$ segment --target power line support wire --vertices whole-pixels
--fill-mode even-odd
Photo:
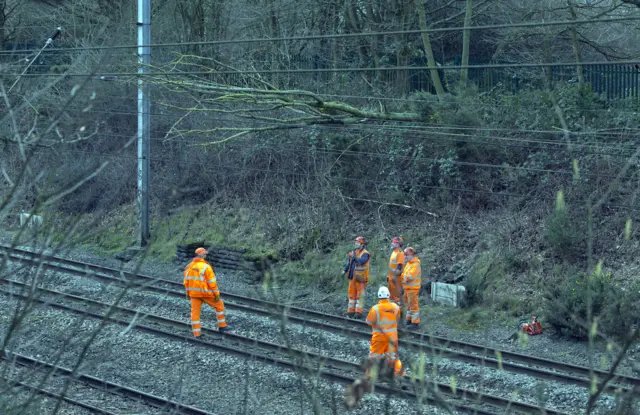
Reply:
[[[137,242],[141,248],[147,246],[150,237],[149,220],[149,181],[150,159],[150,99],[149,95],[150,85],[141,75],[138,80],[138,176],[137,196],[139,229]],[[142,75],[146,74],[149,68],[150,62],[150,0],[138,0],[138,60],[139,64],[138,73]]]
[[[38,52],[35,57],[30,60],[29,63],[23,71],[17,78],[8,90],[7,93],[11,91],[21,78],[24,75],[34,62],[36,62],[38,58],[47,46],[51,45],[56,38],[60,35],[62,29],[63,28],[59,27],[54,30],[53,34],[49,37],[42,48]]]

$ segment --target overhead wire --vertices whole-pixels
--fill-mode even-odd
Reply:
[[[242,166],[242,172],[256,172],[272,174],[281,174],[287,176],[297,176],[315,178],[325,180],[340,180],[348,182],[361,183],[366,183],[384,186],[398,187],[399,183],[395,182],[382,181],[364,178],[356,178],[337,176],[332,176],[328,174],[314,174],[307,172],[295,172]],[[520,197],[518,198],[530,197],[530,195],[510,192],[503,192],[443,186],[437,186],[414,183],[406,183],[407,187],[415,187],[427,189],[442,190],[450,191],[456,193],[465,193],[482,194],[499,197]],[[134,159],[114,153],[108,154],[95,152],[76,150],[63,149],[62,152],[73,154],[89,155],[133,161]],[[640,211],[640,209],[630,205],[605,204],[605,206],[635,211]],[[170,158],[165,156],[155,156],[151,155],[152,159],[167,161],[174,161]],[[226,177],[228,173],[232,169],[221,166],[221,170]],[[537,196],[549,200],[555,200],[555,195]],[[38,148],[41,151],[46,149]]]
[[[370,67],[330,68],[286,69],[266,69],[211,71],[194,71],[190,72],[178,71],[152,71],[144,73],[132,72],[110,72],[80,73],[64,73],[60,74],[46,73],[41,74],[25,73],[22,77],[54,76],[77,77],[97,77],[104,76],[115,77],[162,76],[166,77],[204,75],[217,75],[232,74],[236,75],[251,74],[279,74],[314,73],[372,72],[406,71],[415,70],[432,70],[483,69],[526,68],[559,67],[563,66],[570,67],[575,67],[575,63],[565,62],[555,62],[553,63],[518,63],[467,65],[418,66]],[[582,66],[591,65],[611,66],[616,65],[635,65],[640,64],[640,59],[635,60],[613,61],[592,61],[582,62]],[[4,76],[19,76],[19,73],[0,73]]]
[[[624,16],[615,18],[585,19],[529,22],[472,26],[463,26],[408,30],[330,34],[324,34],[268,38],[238,39],[207,41],[177,42],[165,43],[153,43],[145,45],[124,45],[102,46],[92,46],[72,48],[57,48],[48,50],[69,51],[108,50],[144,47],[162,48],[166,47],[216,45],[267,42],[300,41],[309,40],[332,39],[377,36],[393,36],[407,34],[435,33],[457,31],[491,30],[517,28],[534,28],[569,25],[617,23],[640,20],[640,16]]]
[[[473,143],[480,143],[479,139],[490,139],[518,143],[523,143],[556,146],[567,146],[564,136],[580,136],[597,137],[601,136],[610,137],[611,133],[559,131],[545,130],[528,130],[506,129],[500,130],[514,133],[535,134],[551,134],[561,136],[562,140],[557,141],[530,139],[518,137],[510,137],[482,134],[467,134],[459,132],[442,131],[445,130],[464,130],[482,132],[497,131],[490,127],[469,127],[465,128],[460,126],[443,124],[434,126],[426,125],[397,125],[388,123],[374,124],[354,124],[336,125],[319,123],[310,125],[300,125],[299,128],[311,128],[336,129],[341,131],[353,129],[358,131],[362,130],[391,131],[404,134],[415,133],[425,134],[430,133],[436,133],[441,136],[433,139],[441,140],[445,137],[454,137],[450,141],[467,142],[463,140],[457,140],[455,137],[473,138]],[[590,148],[607,151],[614,150],[632,150],[636,147],[628,146],[618,146],[602,144],[571,142],[571,146],[582,148]],[[258,125],[275,125],[271,121],[249,119],[242,120],[248,124],[254,123]],[[237,120],[216,119],[215,123],[227,123],[236,124]],[[196,134],[199,132],[191,130],[185,131],[177,129],[177,133],[186,133]],[[640,129],[630,129],[623,132],[638,133]],[[132,112],[128,113],[124,112],[124,114],[133,116],[138,114]],[[89,110],[85,112],[102,112]],[[214,125],[210,130],[216,130]],[[174,118],[179,119],[180,115]],[[250,129],[251,125],[245,128]],[[166,135],[163,139],[167,139]]]
[[[414,126],[392,124],[388,122],[379,124],[333,125],[320,124],[312,125],[301,125],[297,128],[319,128],[325,130],[353,131],[358,132],[369,130],[390,132],[398,134],[415,134],[435,140],[442,141],[464,142],[473,144],[490,145],[496,146],[496,144],[485,140],[496,140],[514,144],[505,144],[504,147],[513,147],[541,149],[537,146],[547,146],[566,147],[567,143],[564,138],[567,133],[569,137],[581,136],[594,137],[603,137],[618,136],[622,133],[637,133],[639,129],[625,129],[615,132],[571,132],[543,130],[498,129],[491,127],[467,127],[443,124],[439,125],[424,125]],[[633,149],[629,146],[619,146],[590,142],[569,142],[572,147],[581,149],[584,154],[591,154],[615,156],[625,156],[618,153],[610,153],[610,151],[629,151]],[[556,141],[516,137],[495,136],[485,132],[504,131],[514,133],[559,135],[563,139]],[[255,119],[247,119],[242,121],[250,125],[245,125],[247,129],[253,128],[253,125],[274,125],[270,121]],[[111,111],[89,110],[85,108],[82,112],[93,113],[113,113],[119,115],[129,115],[134,116],[138,113],[122,111]],[[152,137],[152,140],[170,140],[183,133],[189,135],[190,131],[177,130],[175,134],[158,137]],[[237,120],[217,119],[216,124],[222,123],[235,124]],[[181,116],[168,114],[154,114],[173,118],[179,120]],[[454,132],[442,130],[459,130],[470,131],[470,133]],[[585,149],[593,149],[594,151],[585,152]],[[532,144],[525,146],[521,143]],[[476,134],[481,131],[485,134]],[[210,129],[215,130],[217,126]],[[192,135],[198,132],[191,132]]]
[[[540,140],[471,134],[434,132],[427,129],[412,129],[400,126],[380,125],[367,125],[361,124],[350,127],[320,124],[316,125],[301,126],[298,128],[318,128],[322,130],[337,130],[341,132],[352,130],[356,133],[360,133],[364,131],[384,132],[388,131],[400,135],[413,134],[418,137],[432,140],[432,144],[436,145],[440,142],[467,143],[474,145],[484,145],[502,148],[517,148],[537,150],[567,151],[567,144],[564,140],[556,141]],[[625,158],[632,153],[625,154],[624,151],[632,152],[635,147],[616,146],[612,145],[571,142],[572,149],[579,149],[582,155],[589,155],[608,156],[618,158]],[[151,137],[151,141],[172,142],[185,143],[195,145],[203,145],[207,143],[215,143],[223,138],[217,138],[209,140],[192,138],[188,139],[180,136],[184,134],[194,135],[188,131],[177,131],[170,135]],[[99,133],[99,135],[128,138],[137,133],[133,132],[128,135],[124,134],[120,135],[110,132]],[[216,120],[217,123],[223,123],[235,124],[234,120]],[[491,142],[487,140],[507,141],[512,143]],[[589,152],[583,148],[595,149]],[[559,146],[555,148],[547,147],[550,145]],[[532,145],[524,145],[519,143],[527,143]],[[265,121],[264,125],[271,125]],[[252,128],[247,125],[247,129]],[[617,153],[611,152],[617,150]]]
[[[397,160],[429,162],[435,163],[444,162],[449,164],[470,167],[503,170],[525,171],[539,173],[559,174],[575,176],[576,172],[569,170],[539,168],[505,164],[497,164],[474,162],[451,159],[443,160],[439,158],[394,154],[392,159]],[[293,152],[311,155],[317,153],[329,155],[362,158],[366,157],[389,158],[389,154],[387,153],[359,150],[339,149],[323,147],[316,147],[311,145],[304,147],[300,146],[268,145],[262,143],[258,143],[251,146],[251,150],[272,150],[284,152]],[[618,177],[608,174],[583,172],[579,176],[616,179]],[[207,144],[201,140],[178,140],[178,144],[190,144],[194,146],[201,146]],[[125,135],[121,135],[105,133],[97,133],[97,135],[108,137],[114,137],[131,139],[136,134]],[[224,145],[225,152],[230,148],[246,148],[246,144],[242,143],[232,143]],[[158,140],[167,141],[159,137],[152,137],[151,140]],[[553,164],[557,164],[559,160],[550,160],[549,163]],[[567,165],[571,165],[573,160],[567,158]],[[69,149],[64,150],[74,151]]]
[[[529,67],[533,66],[538,67],[543,66],[547,67],[552,66],[575,66],[575,63],[554,63],[552,64],[504,64],[492,65],[458,66],[440,67],[437,69],[450,69],[477,68],[516,67]],[[220,72],[216,72],[217,74],[224,73],[236,74],[255,73],[291,73],[300,72],[302,73],[311,71],[316,72],[320,72],[316,69],[309,70],[275,71],[242,71]],[[212,74],[209,72],[184,72],[172,73],[164,73],[170,75],[187,75]],[[336,71],[359,71],[365,69],[380,70],[381,68],[336,68]],[[415,67],[396,68],[382,68],[383,69],[393,70],[412,69],[433,69],[429,67]],[[248,39],[242,40],[238,43],[243,43],[255,41],[270,41],[285,40],[285,38],[279,39],[272,39],[252,40]],[[527,142],[534,142],[540,144],[553,144],[566,145],[566,143],[545,142],[538,140],[527,140]],[[592,63],[587,62],[582,65],[595,64],[606,64],[610,62],[602,62]],[[351,35],[375,35],[375,33],[369,33],[367,34],[350,34],[344,37],[351,37]],[[86,76],[82,74],[66,74],[63,76]],[[195,42],[192,44],[216,44],[209,42]],[[425,31],[403,31],[407,33],[420,33]],[[568,21],[563,24],[575,24],[579,21]],[[155,46],[171,46],[172,44],[161,44],[159,45],[152,45]],[[323,38],[325,34],[321,37],[305,37],[311,39]],[[491,26],[487,26],[485,27],[475,27],[475,29],[488,28]],[[488,166],[504,168],[504,166],[490,165]],[[442,28],[443,30],[454,30],[454,28]],[[640,61],[628,61],[628,63],[639,63]],[[408,127],[397,127],[406,131]],[[525,26],[512,25],[509,27],[523,27]],[[84,48],[76,48],[68,50],[81,50]],[[322,126],[329,128],[337,128],[333,126]],[[563,174],[567,173],[570,174],[573,172],[563,171]],[[129,75],[126,73],[119,74],[123,76]],[[237,42],[226,42],[222,41],[222,43],[235,43]],[[381,126],[374,126],[378,130]],[[130,75],[139,75],[137,72]],[[638,18],[624,20],[637,20]],[[453,127],[443,127],[440,128],[455,128]],[[497,138],[495,137],[482,137],[485,138]],[[514,140],[523,142],[526,140]],[[294,38],[288,38],[287,40],[296,39]],[[431,31],[438,31],[440,30],[434,29]],[[175,46],[184,44],[173,44]],[[486,164],[481,167],[488,167]],[[389,33],[398,33],[396,32],[386,32]],[[488,192],[491,194],[496,194],[492,192]],[[470,28],[461,28],[464,29],[472,29]],[[584,133],[592,135],[592,133]],[[334,36],[332,35],[326,35],[327,36]],[[557,174],[559,171],[555,171]],[[596,21],[591,21],[595,23]]]
[[[607,108],[595,108],[580,106],[569,106],[564,109],[569,110],[583,111],[589,113],[609,113],[614,111],[618,114],[637,114],[640,109],[628,108],[619,108],[614,104]],[[152,105],[166,109],[166,111],[175,111],[199,113],[204,113],[209,110],[205,107],[198,107],[194,105],[193,107],[176,105],[163,103],[151,97]],[[535,102],[530,105],[516,105],[508,103],[489,103],[486,105],[493,109],[508,108],[512,109],[516,108],[523,111],[532,108],[541,109]],[[481,129],[485,127],[474,127],[466,125],[458,125],[446,124],[444,128],[463,128],[472,129],[476,128]],[[437,105],[450,103],[459,105],[459,101],[444,101],[432,102]],[[120,99],[127,99],[122,95],[102,95],[102,97]],[[152,112],[151,115],[158,116],[174,116],[174,114]],[[403,110],[380,112],[381,115],[397,112],[405,112]],[[362,96],[362,100],[378,100],[374,97]],[[417,102],[430,103],[429,99],[414,100],[411,102]],[[587,135],[592,133],[588,132],[573,131],[572,134],[582,134]],[[71,108],[78,110],[86,109],[86,105],[81,108],[72,104]],[[102,103],[92,101],[91,106],[101,105]],[[127,98],[134,101],[138,98],[133,95]],[[533,131],[540,132],[541,130],[522,129],[522,131]],[[130,111],[127,114],[124,110],[122,115],[137,114]],[[557,133],[559,131],[546,130],[542,132]],[[320,94],[314,94],[321,98],[328,95]],[[382,121],[392,122],[396,120],[379,119]],[[104,110],[104,113],[112,113],[115,111],[109,110]],[[486,127],[497,131],[498,127]],[[215,112],[215,107],[212,106],[211,113]],[[338,95],[330,95],[334,97],[342,97]],[[638,104],[640,104],[640,95],[638,98]],[[230,87],[230,91],[233,91],[233,87]],[[268,89],[264,92],[268,95]],[[349,95],[344,98],[351,98]],[[512,129],[502,129],[505,130],[514,130]],[[463,107],[464,103],[459,106]],[[551,106],[548,110],[552,110]],[[429,125],[436,125],[434,123]],[[92,109],[91,111],[97,111]]]

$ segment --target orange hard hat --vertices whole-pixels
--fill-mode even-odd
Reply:
[[[404,254],[407,255],[414,255],[416,254],[416,250],[412,247],[408,247],[404,249]]]
[[[397,237],[399,236],[392,238],[392,243],[397,243],[401,246],[403,245],[404,239],[401,237]]]
[[[365,243],[366,245],[366,241],[364,237],[363,236],[359,236],[355,238],[354,241],[359,242],[364,245]]]
[[[208,252],[205,248],[201,247],[197,248],[195,251],[196,256],[197,255],[204,255],[208,254]]]

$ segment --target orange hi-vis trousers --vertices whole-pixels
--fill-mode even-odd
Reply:
[[[363,313],[364,303],[364,294],[366,287],[366,282],[358,282],[354,279],[349,280],[348,291],[348,313]]]
[[[222,328],[227,326],[225,315],[224,302],[220,299],[215,302],[213,297],[190,297],[191,307],[191,323],[193,335],[197,337],[201,335],[201,330],[200,313],[203,302],[207,304],[216,310],[216,313],[218,328]]]
[[[418,302],[419,294],[419,289],[405,289],[404,295],[404,299],[405,307],[407,307],[406,317],[406,321],[416,324],[420,324],[419,300]]]
[[[401,362],[398,358],[397,352],[398,344],[398,336],[397,331],[392,333],[373,333],[370,343],[370,348],[369,359],[386,359],[390,367],[393,367],[395,376],[400,376],[404,375]],[[369,371],[365,374],[369,377]]]
[[[394,302],[399,305],[401,305],[402,301],[401,294],[401,288],[402,288],[401,284],[396,284],[396,277],[394,276],[392,277],[388,277],[388,288],[390,292],[390,300]]]

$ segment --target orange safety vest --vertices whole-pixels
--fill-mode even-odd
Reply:
[[[211,266],[202,258],[196,258],[184,268],[184,284],[187,294],[191,297],[214,297],[220,295],[220,292],[217,283],[216,277]]]
[[[386,333],[387,337],[391,333],[397,333],[397,325],[400,314],[400,307],[396,304],[387,299],[381,299],[378,304],[372,307],[369,312],[367,318],[366,323],[372,327],[372,333]]]
[[[388,267],[387,278],[394,281],[396,276],[395,273],[397,270],[397,264],[404,264],[405,260],[403,251],[399,248],[394,250],[390,257],[389,263]]]
[[[415,257],[406,264],[402,274],[402,281],[404,290],[419,290],[421,285],[421,269],[420,260],[416,257]]]
[[[359,259],[364,253],[369,254],[369,260],[364,264],[360,264],[356,261],[354,268],[354,280],[358,281],[363,280],[364,282],[368,282],[369,278],[370,263],[371,259],[371,254],[365,249],[363,248],[359,251],[356,250],[355,256]]]

